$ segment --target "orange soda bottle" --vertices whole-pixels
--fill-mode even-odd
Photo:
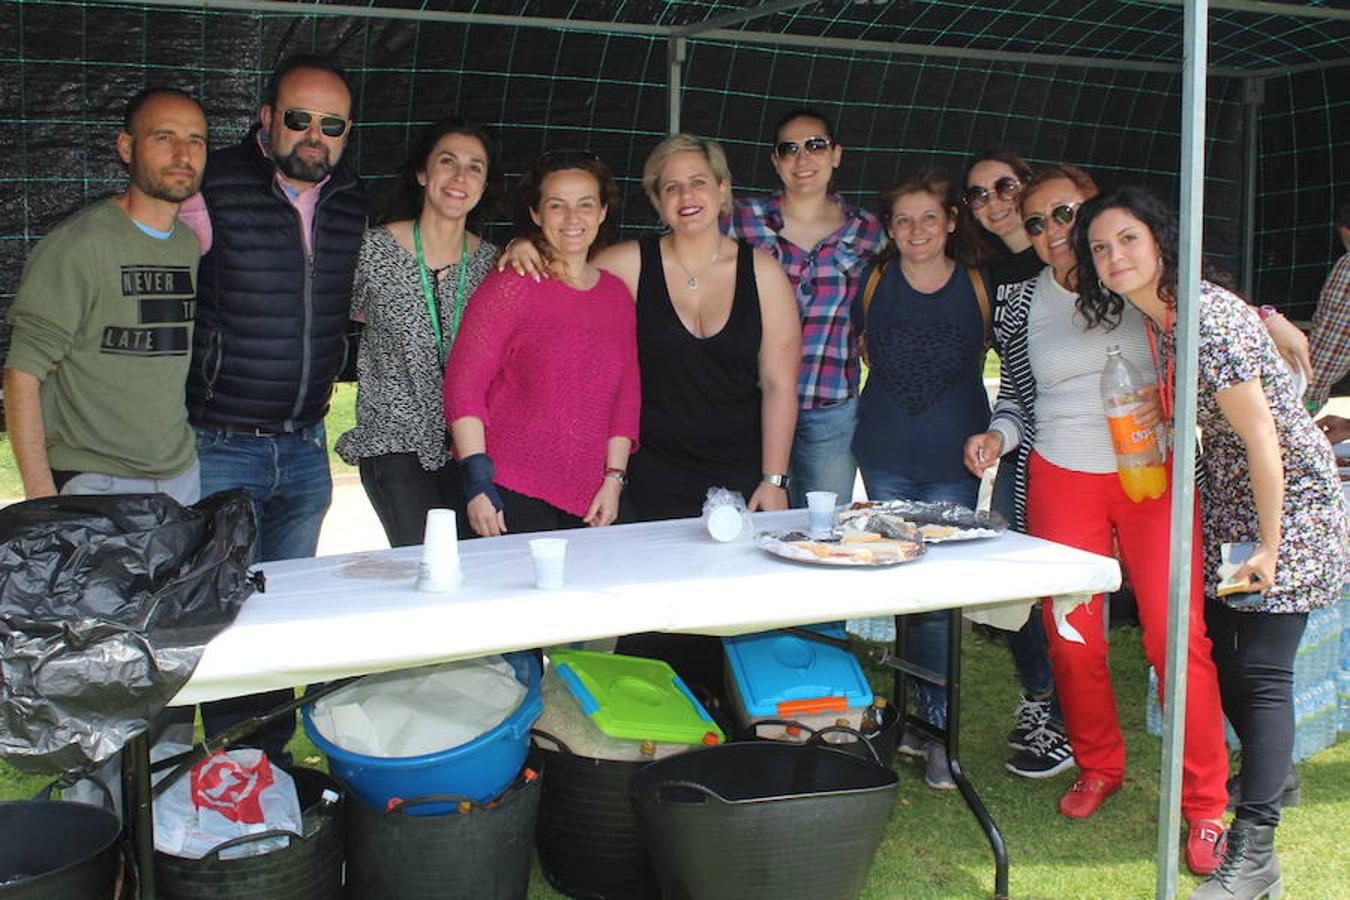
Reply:
[[[1143,383],[1137,371],[1129,361],[1121,356],[1119,346],[1113,346],[1107,349],[1107,360],[1101,376],[1101,394],[1117,459],[1119,478],[1125,494],[1134,502],[1158,498],[1166,491],[1167,477],[1156,435],[1152,428],[1139,428],[1135,422],[1135,415],[1139,407],[1138,392]]]

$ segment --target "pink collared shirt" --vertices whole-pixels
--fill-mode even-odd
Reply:
[[[302,237],[307,257],[312,251],[312,234],[315,211],[321,188],[332,176],[327,176],[308,190],[299,193],[283,176],[280,169],[276,169],[274,177],[287,198],[300,215],[302,223]],[[202,195],[199,191],[180,204],[178,218],[196,234],[202,256],[210,250],[213,240],[213,231],[209,210]],[[260,151],[266,156],[267,148],[263,131],[259,130],[256,139]]]

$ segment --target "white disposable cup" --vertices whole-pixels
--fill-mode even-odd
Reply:
[[[744,522],[740,511],[730,504],[715,506],[709,513],[706,520],[706,526],[710,535],[716,540],[723,542],[734,541],[739,537],[744,526]]]
[[[530,540],[529,545],[535,571],[537,589],[554,590],[563,588],[567,539],[559,538],[540,538]]]
[[[463,580],[458,551],[456,517],[454,509],[428,509],[424,534],[423,552],[419,567],[416,586],[419,590],[433,592],[447,591],[459,586]]]
[[[837,501],[837,496],[836,492],[820,491],[811,491],[806,493],[808,512],[808,530],[813,537],[824,537],[829,535],[834,525],[834,513]]]

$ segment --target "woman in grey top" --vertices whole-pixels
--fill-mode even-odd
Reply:
[[[468,219],[483,198],[494,156],[494,143],[482,128],[448,117],[425,129],[405,164],[398,188],[380,224],[367,230],[361,247],[352,299],[351,318],[365,323],[358,362],[358,392],[355,427],[340,437],[335,448],[345,462],[358,465],[362,484],[381,521],[392,547],[421,544],[428,508],[455,508],[461,537],[473,536],[466,523],[460,475],[450,453],[442,400],[444,368],[470,296],[490,270],[498,249],[468,231]]]

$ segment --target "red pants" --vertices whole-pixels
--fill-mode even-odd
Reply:
[[[1123,492],[1116,474],[1089,474],[1063,469],[1033,453],[1030,461],[1028,491],[1028,532],[1035,536],[1103,555],[1112,555],[1113,530],[1119,546],[1121,562],[1133,585],[1146,654],[1162,682],[1166,672],[1168,577],[1170,545],[1170,492],[1155,500],[1133,503]],[[1124,778],[1126,756],[1107,661],[1108,646],[1103,623],[1104,595],[1099,595],[1067,616],[1087,644],[1066,641],[1056,630],[1050,603],[1043,604],[1048,652],[1068,734],[1082,776],[1114,782]],[[1226,803],[1227,752],[1224,742],[1219,688],[1203,614],[1203,573],[1198,526],[1193,547],[1182,795],[1182,813],[1187,820],[1222,818]]]

